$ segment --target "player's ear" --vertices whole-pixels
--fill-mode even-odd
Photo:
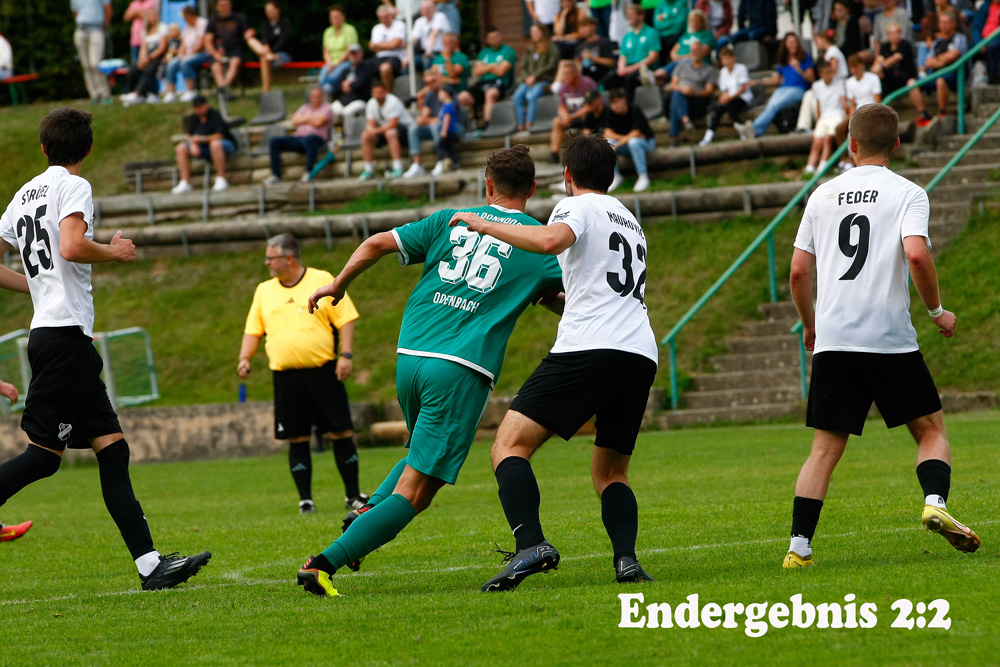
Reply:
[[[890,153],[894,152],[899,148],[900,144],[900,139],[901,138],[897,137],[894,144],[893,148],[891,149]]]
[[[45,144],[40,144],[43,155],[47,158],[48,158],[48,154],[44,145]]]

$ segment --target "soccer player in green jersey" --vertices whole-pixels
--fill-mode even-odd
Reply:
[[[299,569],[297,581],[306,591],[320,596],[337,595],[330,576],[343,567],[357,568],[361,558],[393,539],[420,512],[427,508],[435,494],[446,484],[454,484],[466,458],[501,367],[508,340],[518,316],[537,298],[558,312],[560,308],[561,272],[556,258],[523,251],[460,225],[452,228],[448,223],[457,210],[446,208],[426,218],[369,238],[357,249],[335,281],[313,293],[309,303],[310,312],[324,296],[339,302],[354,279],[385,255],[397,253],[402,265],[424,263],[423,274],[405,306],[397,351],[397,394],[409,431],[407,456],[397,463],[366,506],[347,515],[345,534]],[[487,162],[485,176],[488,205],[465,209],[504,225],[535,226],[542,224],[522,212],[536,188],[534,163],[525,145],[496,151]]]

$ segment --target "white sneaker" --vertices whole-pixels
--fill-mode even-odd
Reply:
[[[804,174],[809,175],[813,175],[816,171],[816,167],[812,165],[807,165],[804,170]]]
[[[737,122],[733,124],[733,128],[737,133],[741,141],[746,141],[748,138],[743,124]]]
[[[434,168],[432,169],[431,174],[435,176],[439,176],[444,174],[446,165],[444,161],[442,160],[437,162]]]
[[[162,103],[173,103],[177,101],[177,95],[173,92],[167,92],[162,99]]]
[[[177,185],[172,188],[171,193],[174,194],[180,194],[184,193],[189,192],[193,189],[191,185],[188,181],[184,180],[180,180]]]
[[[704,137],[697,145],[700,147],[705,147],[709,145],[712,141],[713,139],[708,137]]]
[[[826,168],[827,164],[827,161],[823,160],[822,160],[818,163],[817,170],[818,171],[822,171]]]
[[[156,104],[160,103],[160,98],[154,93],[149,93],[145,99],[146,103],[151,104]]]
[[[280,183],[281,179],[272,173],[267,178],[262,181],[262,185],[267,186],[271,186]],[[218,183],[218,179],[216,182]]]
[[[181,94],[178,98],[180,102],[185,103],[190,103],[196,97],[196,93],[193,91],[186,91]]]
[[[215,181],[212,187],[212,191],[219,192],[227,190],[229,187],[228,181],[222,177],[216,177]]]
[[[133,105],[142,103],[144,101],[136,92],[133,92],[122,95],[119,100],[122,102],[123,106],[127,107]]]
[[[633,189],[633,192],[642,192],[648,189],[650,185],[650,181],[647,174],[642,174],[638,176],[638,177]]]
[[[305,183],[309,183],[311,180],[310,176],[311,172],[306,172],[300,177],[299,182],[305,184]]]
[[[752,121],[748,120],[744,124],[744,133],[748,139],[754,139],[757,135],[755,127]]]
[[[403,173],[402,178],[407,179],[416,177],[425,176],[427,172],[421,164],[414,163]]]
[[[838,166],[841,172],[843,173],[852,169],[855,165],[849,162],[845,161],[841,161]]]
[[[621,175],[616,171],[612,182],[608,189],[609,193],[617,189],[621,184],[623,179]]]

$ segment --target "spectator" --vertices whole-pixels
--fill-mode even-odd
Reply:
[[[392,162],[392,169],[387,178],[397,178],[403,176],[403,166],[401,138],[407,137],[409,127],[414,120],[400,99],[389,92],[382,81],[373,81],[371,88],[371,96],[366,105],[366,113],[367,125],[361,137],[364,167],[359,180],[366,181],[374,178],[374,150],[378,146],[387,144]]]
[[[466,91],[470,64],[468,57],[458,49],[458,34],[449,31],[442,35],[442,50],[434,58],[432,62],[433,67],[439,75],[441,83],[453,86],[456,91]]]
[[[491,119],[493,107],[511,86],[513,81],[513,70],[517,60],[516,52],[510,46],[503,44],[501,32],[495,27],[488,27],[486,34],[486,45],[479,53],[473,65],[473,75],[479,79],[465,91],[459,94],[459,103],[465,107],[482,106],[483,130],[487,127]]]
[[[382,4],[386,6],[394,11],[393,17],[402,20],[405,24],[407,16],[415,19],[419,14],[420,4],[420,0],[395,0],[395,4],[392,0],[382,0]]]
[[[691,46],[695,42],[709,47],[709,52],[713,49],[716,43],[714,36],[709,28],[707,16],[701,11],[696,9],[689,13],[686,31],[673,46],[669,55],[669,61],[667,65],[655,73],[658,82],[669,80],[675,67],[680,63],[689,59]]]
[[[711,103],[707,116],[707,129],[703,139],[699,142],[699,146],[707,146],[714,138],[715,132],[723,114],[728,114],[733,123],[740,123],[744,112],[753,99],[753,94],[750,89],[750,79],[749,72],[746,66],[737,62],[735,51],[732,45],[726,45],[719,50],[720,69],[718,77],[719,97]]]
[[[216,4],[216,16],[209,21],[204,39],[205,49],[213,59],[211,70],[217,87],[225,96],[237,76],[244,58],[244,37],[249,28],[246,20],[242,14],[233,12],[232,0],[218,0]]]
[[[737,123],[734,127],[742,140],[755,137],[765,132],[779,112],[787,108],[798,105],[816,77],[812,70],[813,62],[811,56],[804,51],[796,34],[788,33],[784,37],[778,51],[778,63],[775,74],[768,78],[749,82],[751,86],[757,84],[777,86],[766,104],[765,108],[753,122],[749,121],[742,125]]]
[[[162,59],[163,72],[165,73],[167,66],[177,58],[181,45],[181,28],[177,23],[172,23],[167,26],[167,46],[165,54]]]
[[[675,45],[687,29],[690,5],[688,0],[659,0],[654,10],[654,20],[653,24],[659,35],[660,41],[660,65],[666,65],[669,61],[669,57]]]
[[[822,171],[830,157],[837,127],[845,118],[847,112],[844,83],[835,79],[835,70],[830,63],[820,61],[817,67],[821,78],[812,84],[812,90],[818,109],[818,119],[813,134],[813,141],[807,165],[804,172],[807,177],[814,174],[818,168]]]
[[[455,0],[434,0],[438,11],[443,12],[449,21],[450,27],[449,32],[455,33],[456,37],[461,34],[461,17]]]
[[[533,23],[538,23],[546,27],[550,35],[551,33],[555,19],[560,10],[561,4],[561,0],[525,0],[525,5]]]
[[[754,41],[769,42],[773,41],[777,34],[777,9],[775,0],[740,0],[737,16],[737,32],[729,36],[725,36],[718,40],[718,47],[743,41]]]
[[[903,28],[897,24],[891,23],[886,28],[887,40],[881,43],[879,52],[871,71],[882,79],[881,86],[884,93],[889,94],[915,80],[917,75],[916,62],[912,43],[903,39]],[[911,99],[916,91],[910,90]]]
[[[431,140],[436,146],[438,141],[439,115],[442,104],[438,97],[438,91],[441,87],[442,76],[434,69],[429,69],[424,74],[424,87],[416,94],[418,114],[413,123],[408,126],[408,146],[410,151],[411,165],[403,175],[404,179],[412,178],[426,175],[426,169],[422,166],[421,140]]]
[[[346,14],[344,8],[339,5],[332,5],[329,9],[329,18],[330,26],[326,28],[323,34],[323,56],[324,64],[319,73],[319,83],[326,92],[331,95],[340,90],[342,79],[351,66],[348,57],[348,47],[352,45],[361,45],[358,33],[354,26],[346,23]]]
[[[956,31],[967,34],[966,20],[963,13],[956,7],[957,3],[953,3],[952,0],[933,0],[933,11],[939,15],[946,11],[952,11],[955,15],[957,23]],[[939,36],[936,33],[935,37]]]
[[[695,8],[705,13],[709,21],[709,28],[712,32],[717,42],[730,34],[734,20],[734,14],[731,0],[697,0]]]
[[[711,53],[709,46],[693,40],[689,45],[690,51],[689,58],[674,69],[671,80],[670,113],[670,145],[676,147],[679,143],[679,136],[682,129],[695,129],[690,118],[704,116],[715,91],[717,76],[715,68],[704,59]]]
[[[913,40],[912,20],[905,7],[901,7],[896,0],[883,0],[883,11],[874,18],[872,35],[873,43],[873,53],[877,57],[881,49],[881,45],[887,41],[887,27],[893,24],[901,26],[902,38],[909,42]]]
[[[1000,27],[1000,0],[989,0],[983,2],[976,14],[972,23],[972,43],[976,44],[985,39]],[[1000,40],[995,40],[984,47],[987,54],[988,71],[990,83],[995,84],[1000,83]]]
[[[106,45],[106,31],[112,16],[111,0],[71,0],[71,6],[76,23],[74,34],[74,42],[84,75],[85,85],[91,100],[91,104],[111,104],[111,95],[107,80],[97,67],[104,58]],[[2,53],[0,53],[0,79],[12,75],[13,63],[11,56],[5,60]],[[0,52],[5,51],[0,43]]]
[[[157,9],[147,9],[146,13],[143,40],[137,60],[130,68],[127,83],[130,93],[121,96],[121,100],[125,106],[146,102],[153,103],[160,102],[156,92],[157,86],[157,75],[161,62],[167,51],[168,27],[160,22]]]
[[[186,139],[176,146],[176,157],[180,180],[172,190],[175,195],[191,191],[190,176],[190,163],[192,158],[210,159],[216,171],[216,177],[212,189],[217,192],[227,190],[229,185],[225,177],[226,157],[236,152],[237,144],[226,122],[218,111],[210,107],[205,97],[198,95],[192,101],[194,113],[186,119]]]
[[[304,183],[308,182],[319,152],[329,141],[331,128],[335,119],[331,106],[325,101],[323,91],[317,84],[309,88],[309,102],[302,105],[291,118],[291,123],[296,127],[294,135],[273,137],[269,146],[271,175],[264,181],[264,185],[272,185],[280,182],[282,175],[281,153],[286,152],[304,153],[306,157],[305,170],[300,180]]]
[[[454,100],[454,92],[450,85],[444,85],[437,92],[437,96],[442,105],[439,114],[439,137],[436,144],[437,163],[432,171],[433,175],[438,176],[444,173],[458,168],[458,157],[457,146],[465,129],[459,120],[458,107]]]
[[[130,31],[130,63],[135,64],[138,59],[140,47],[143,41],[145,12],[149,9],[158,10],[158,0],[132,0],[127,7],[123,15],[123,21],[126,23],[131,22]]]
[[[845,83],[849,73],[846,59],[838,47],[831,42],[829,35],[825,32],[821,32],[814,35],[814,42],[821,60],[830,64],[835,72],[834,79]],[[807,133],[813,128],[813,124],[817,118],[816,114],[817,106],[811,89],[806,91],[800,104],[798,117],[796,125],[796,132]]]
[[[861,51],[863,47],[863,38],[858,16],[852,16],[848,0],[835,0],[833,4],[831,28],[831,42],[841,50],[845,57]]]
[[[609,92],[609,103],[603,117],[603,135],[615,149],[618,155],[631,158],[637,174],[637,179],[633,188],[633,192],[642,192],[650,186],[646,158],[656,147],[655,135],[641,109],[630,103],[622,89],[615,89]],[[622,179],[621,175],[616,165],[614,180],[608,190],[609,193],[620,186]]]
[[[9,41],[0,33],[0,79],[13,76],[13,52]]]
[[[368,100],[371,96],[371,88],[378,73],[379,63],[374,60],[364,60],[363,55],[363,50],[360,44],[350,44],[348,48],[348,67],[342,78],[339,91],[336,91],[335,98],[332,107],[337,117],[353,116],[363,111]]]
[[[964,33],[958,32],[958,19],[955,11],[947,10],[938,14],[939,34],[932,43],[931,52],[924,63],[929,73],[941,69],[952,63],[968,50],[968,41]],[[921,86],[922,93],[936,93],[939,120],[945,120],[951,90],[957,90],[957,72],[951,72]],[[931,121],[922,98],[917,106],[919,113],[916,123],[918,127],[926,127]]]
[[[556,46],[552,43],[547,28],[537,23],[532,25],[529,31],[530,40],[519,62],[519,83],[513,92],[513,103],[519,131],[529,130],[534,123],[537,113],[538,99],[545,93],[554,81],[559,62],[559,52]],[[527,115],[525,111],[525,103],[527,103]]]
[[[640,85],[654,81],[650,68],[658,62],[660,41],[657,31],[643,22],[644,14],[639,6],[632,4],[626,10],[626,16],[630,29],[623,37],[616,70],[609,73],[600,81],[605,90],[623,87],[630,103],[636,88]]]
[[[293,57],[288,53],[293,35],[292,26],[290,20],[282,15],[281,4],[276,0],[269,0],[264,6],[266,21],[262,24],[259,40],[253,28],[248,29],[245,35],[246,44],[259,56],[262,85],[262,89],[265,93],[270,90],[272,78],[272,68],[278,68],[291,61]]]
[[[608,38],[601,36],[598,32],[598,21],[592,17],[585,17],[580,24],[580,38],[575,47],[575,58],[581,67],[581,74],[588,76],[595,81],[599,81],[615,67],[615,46]]]
[[[643,12],[643,17],[645,24],[651,27],[654,27],[655,15],[655,9],[658,3],[658,0],[641,0],[639,4]]]
[[[596,32],[599,37],[606,39],[610,39],[610,25],[612,5],[612,0],[589,0],[589,7],[591,16],[595,19]]]
[[[209,20],[199,16],[196,7],[188,5],[183,8],[182,13],[184,24],[181,33],[181,43],[176,57],[169,62],[165,68],[166,92],[163,102],[172,102],[176,100],[176,82],[179,74],[183,77],[186,89],[178,99],[182,102],[190,102],[194,99],[197,70],[213,59],[205,49],[204,38]]]
[[[581,74],[581,66],[575,61],[562,61],[559,79],[560,85],[558,93],[560,103],[556,117],[553,121],[550,143],[551,154],[549,160],[550,164],[560,164],[559,154],[565,132],[570,128],[583,129],[583,120],[589,112],[586,101],[587,94],[599,90],[596,82],[591,78]]]
[[[411,40],[414,44],[414,50],[417,70],[421,72],[430,67],[435,56],[443,51],[443,35],[451,31],[450,23],[445,15],[437,9],[433,0],[423,0],[421,3],[420,16],[413,25]]]
[[[562,59],[570,58],[574,56],[577,42],[581,39],[580,24],[587,16],[586,12],[577,6],[574,0],[561,0],[561,8],[555,19],[552,32],[552,39],[557,45]]]
[[[379,22],[372,28],[369,48],[375,55],[375,59],[379,66],[379,72],[381,79],[387,90],[392,90],[395,77],[401,73],[403,64],[407,57],[406,44],[406,26],[402,21],[394,18],[394,11],[390,6],[381,5],[376,9]]]
[[[845,82],[845,95],[847,106],[847,114],[836,130],[836,145],[842,144],[847,138],[850,119],[858,108],[867,104],[880,103],[882,99],[882,92],[881,81],[878,76],[866,70],[865,62],[857,53],[848,58],[848,65],[851,75]],[[855,165],[847,159],[842,159],[838,166],[842,172],[849,170]]]
[[[920,31],[921,39],[916,45],[916,62],[918,78],[922,78],[926,76],[927,72],[925,66],[926,60],[930,54],[934,40],[938,33],[938,15],[934,12],[929,12],[921,21],[921,27]]]

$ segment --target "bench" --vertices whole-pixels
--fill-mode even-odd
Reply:
[[[0,80],[0,85],[6,84],[9,85],[13,106],[16,107],[20,104],[17,92],[17,85],[40,79],[39,73],[30,73],[28,74],[15,75]],[[27,103],[28,99],[26,91],[23,99]]]

